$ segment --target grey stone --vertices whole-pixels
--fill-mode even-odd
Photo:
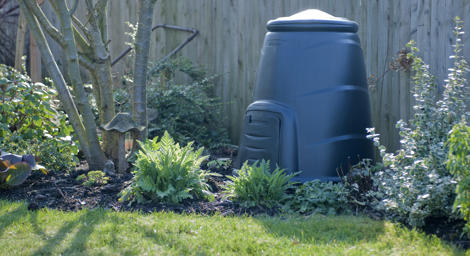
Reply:
[[[115,175],[115,168],[114,164],[112,160],[108,159],[105,163],[104,168],[103,170],[106,175],[113,176]]]

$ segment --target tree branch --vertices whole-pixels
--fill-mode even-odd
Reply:
[[[80,53],[79,54],[79,61],[80,65],[87,69],[89,71],[91,71],[95,69],[95,68],[91,60],[84,55]]]
[[[31,32],[35,39],[47,69],[53,80],[58,92],[58,96],[65,111],[69,117],[70,122],[79,140],[80,148],[84,153],[88,161],[91,159],[91,155],[89,146],[86,137],[85,127],[81,121],[80,115],[78,111],[61,72],[58,67],[52,54],[46,39],[38,21],[30,10],[28,5],[25,3],[29,0],[18,0],[20,7],[24,14]]]
[[[59,31],[59,30],[52,25],[49,20],[45,15],[44,13],[35,0],[25,0],[24,2],[28,8],[34,15],[41,25],[42,28],[44,28],[48,35],[52,37],[61,47],[64,47],[65,43],[63,41],[63,36]]]
[[[76,28],[76,27],[72,25],[72,28],[76,42],[77,45],[82,54],[87,56],[88,58],[92,58],[93,50],[90,45],[80,33]]]
[[[79,0],[75,0],[73,5],[69,12],[69,15],[72,16],[73,16],[73,15],[75,12],[78,6],[78,4]]]
[[[79,60],[81,65],[90,71],[94,69],[93,60],[92,62],[93,54],[93,50],[91,46],[88,42],[93,39],[90,33],[86,27],[81,22],[76,16],[72,15],[71,14],[71,18],[75,25],[72,26],[76,43],[79,50]],[[76,26],[81,30],[87,39],[85,39]]]
[[[177,53],[178,52],[196,37],[199,33],[198,29],[191,28],[172,25],[162,24],[157,24],[159,25],[155,25],[152,29],[152,32],[159,28],[163,28],[175,30],[180,31],[188,32],[192,33],[188,38],[174,49],[171,52],[157,62],[163,62],[167,60]],[[113,66],[129,53],[132,49],[132,47],[128,47],[125,51],[120,54],[117,58],[113,60],[111,65]]]
[[[97,6],[93,6],[92,0],[85,0],[87,7],[89,10],[90,15],[89,19],[91,27],[90,32],[90,33],[94,40],[90,40],[92,47],[95,51],[96,62],[97,61],[101,61],[102,62],[106,61],[109,57],[109,54],[103,41],[102,35],[100,29],[97,18],[95,15],[95,7]],[[101,4],[106,1],[105,0],[101,0],[95,5]]]
[[[105,42],[105,47],[106,47],[108,39],[108,35],[107,18],[105,11],[107,10],[106,6],[107,4],[107,0],[103,0],[105,1],[101,1],[96,4],[98,12],[98,15],[100,30],[102,38],[102,41]]]
[[[78,26],[78,27],[83,33],[89,42],[90,41],[92,40],[92,36],[90,32],[86,27],[76,16],[72,15],[71,17],[74,24]]]
[[[88,96],[84,88],[79,66],[79,55],[76,46],[71,18],[65,0],[56,0],[56,15],[58,16],[64,37],[65,46],[64,51],[67,62],[67,67],[68,73],[73,89],[76,104],[80,113],[81,113],[83,121],[86,130],[87,139],[92,156],[89,163],[90,168],[102,168],[105,161],[105,157],[103,151],[101,150],[97,134],[97,129],[92,110],[88,101]]]

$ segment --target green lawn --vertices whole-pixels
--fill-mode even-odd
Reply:
[[[410,231],[388,222],[376,221],[363,217],[340,216],[336,217],[315,216],[282,218],[256,217],[236,217],[185,215],[170,213],[161,213],[145,214],[122,212],[114,212],[100,209],[75,212],[63,212],[45,209],[34,212],[28,211],[25,204],[0,201],[0,255],[184,255],[262,255],[442,255],[465,254],[434,237],[428,237],[416,231]]]

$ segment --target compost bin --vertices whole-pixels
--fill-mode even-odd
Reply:
[[[366,128],[371,127],[370,105],[364,61],[359,39],[356,33],[358,29],[357,23],[343,18],[335,17],[319,10],[307,10],[288,17],[284,17],[269,21],[267,25],[268,32],[264,40],[254,93],[254,102],[248,106],[244,117],[237,163],[239,168],[244,161],[252,162],[262,159],[270,160],[273,167],[277,165],[290,171],[302,171],[295,179],[305,181],[316,179],[325,180],[339,180],[338,171],[344,173],[362,158],[373,158],[373,144],[367,137]]]

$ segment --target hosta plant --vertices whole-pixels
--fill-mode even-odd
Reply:
[[[184,199],[212,199],[213,195],[209,190],[209,186],[207,182],[210,173],[200,168],[201,164],[208,156],[202,156],[203,148],[194,151],[191,142],[182,147],[174,141],[166,131],[160,140],[156,137],[143,143],[139,142],[141,150],[137,153],[133,174],[134,174],[131,184],[122,191],[120,200],[125,201],[143,203],[151,201],[156,202],[181,203]]]
[[[447,166],[448,170],[452,173],[458,183],[456,187],[456,197],[453,208],[459,211],[467,222],[466,229],[467,234],[470,234],[470,161],[470,127],[466,124],[464,119],[462,122],[453,127],[448,143],[449,147],[449,150]]]
[[[460,22],[457,18],[457,25],[455,30],[456,40],[454,47],[454,55],[450,57],[454,62],[454,67],[450,69],[441,97],[437,97],[439,90],[434,78],[430,73],[429,68],[417,54],[417,49],[413,43],[409,43],[410,52],[407,57],[413,60],[412,68],[414,85],[412,93],[415,99],[414,114],[408,123],[401,120],[397,124],[400,134],[400,149],[393,153],[387,153],[385,147],[380,144],[379,139],[372,129],[370,129],[370,136],[378,147],[384,164],[384,170],[377,173],[374,178],[378,187],[378,191],[383,195],[383,199],[378,205],[378,209],[383,210],[391,217],[415,227],[421,227],[425,225],[427,219],[438,218],[451,218],[456,216],[452,211],[452,205],[455,195],[455,187],[456,181],[446,168],[446,160],[449,150],[446,144],[449,132],[452,128],[463,116],[468,117],[465,102],[468,97],[468,91],[465,85],[468,67],[465,59],[461,56],[463,48],[461,38],[463,32]]]
[[[269,161],[262,160],[261,162],[257,161],[250,165],[246,161],[236,176],[227,176],[230,180],[225,185],[224,192],[227,197],[239,203],[243,206],[246,207],[262,206],[270,208],[280,206],[285,200],[289,198],[286,191],[293,186],[294,183],[289,180],[298,173],[289,174],[283,169],[277,168],[271,172],[271,170]]]

